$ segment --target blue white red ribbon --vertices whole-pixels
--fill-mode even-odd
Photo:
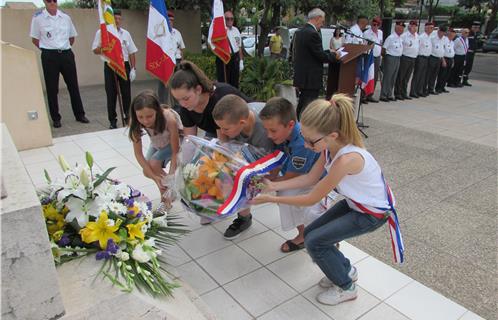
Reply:
[[[262,158],[243,167],[237,171],[234,181],[234,186],[227,200],[218,208],[217,213],[219,215],[225,215],[235,213],[239,208],[240,203],[246,198],[247,190],[251,178],[252,176],[266,173],[280,166],[284,163],[286,156],[284,152],[278,150]]]

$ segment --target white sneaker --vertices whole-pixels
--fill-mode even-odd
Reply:
[[[344,290],[336,286],[331,287],[327,290],[317,295],[316,300],[322,304],[331,305],[336,305],[348,301],[353,300],[357,298],[357,288],[354,282],[348,290]]]
[[[333,282],[331,281],[325,276],[319,282],[319,286],[323,288],[329,288],[335,286]],[[356,282],[358,279],[358,273],[356,267],[352,266],[351,265],[351,269],[348,274],[348,276],[353,280],[351,281]]]

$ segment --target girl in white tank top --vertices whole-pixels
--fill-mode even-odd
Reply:
[[[292,196],[275,196],[264,193],[253,200],[255,204],[270,202],[299,206],[309,206],[318,202],[334,189],[346,198],[337,203],[319,218],[304,229],[305,245],[310,255],[326,276],[319,282],[320,286],[329,289],[316,296],[319,302],[330,305],[334,305],[357,297],[357,290],[354,283],[358,276],[355,268],[351,266],[350,262],[333,244],[375,230],[388,221],[396,261],[402,262],[404,249],[392,193],[385,181],[378,163],[369,152],[364,149],[363,143],[355,122],[351,99],[344,94],[337,94],[329,101],[319,99],[311,102],[301,116],[301,129],[306,147],[322,154],[309,173],[289,180],[277,182],[267,182],[267,190],[276,191],[298,188],[313,187],[308,194]],[[328,173],[322,178],[324,169]]]

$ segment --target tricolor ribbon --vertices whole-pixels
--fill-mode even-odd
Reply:
[[[218,208],[217,213],[219,215],[225,215],[234,213],[238,209],[241,202],[246,199],[247,190],[251,177],[266,173],[282,165],[286,159],[285,153],[278,150],[270,154],[239,169],[235,176],[234,185],[230,194],[226,201]]]

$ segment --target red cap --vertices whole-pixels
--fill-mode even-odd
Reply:
[[[429,22],[425,23],[425,26],[434,26],[434,23],[432,22]]]
[[[449,28],[448,31],[451,32],[455,33],[456,31],[455,32],[454,28]]]
[[[403,20],[399,20],[394,24],[399,25],[404,27],[405,26],[405,22]]]
[[[418,22],[415,20],[411,20],[409,23],[409,25],[418,26]]]
[[[382,24],[382,22],[381,18],[377,16],[378,17],[374,17],[372,20],[372,22],[379,23],[377,24]]]
[[[172,10],[171,12],[169,9],[168,13],[168,17],[173,18],[174,18],[174,14]]]

